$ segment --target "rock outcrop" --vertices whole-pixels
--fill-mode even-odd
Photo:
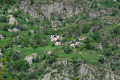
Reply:
[[[58,0],[50,4],[42,4],[34,5],[36,4],[31,5],[29,0],[24,0],[22,1],[21,2],[20,8],[26,13],[28,13],[32,16],[36,18],[39,17],[39,18],[43,18],[43,16],[44,16],[49,19],[52,17],[50,16],[55,16],[56,17],[60,16],[65,17],[71,17],[77,14],[81,11],[80,8],[76,7],[77,6],[65,4],[65,2],[60,0]]]
[[[18,24],[17,20],[12,16],[14,15],[9,15],[10,19],[9,20],[9,24]]]

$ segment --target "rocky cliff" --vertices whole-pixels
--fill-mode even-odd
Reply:
[[[63,61],[55,63],[55,64],[52,65],[57,67],[58,68],[52,69],[50,67],[45,70],[50,70],[50,72],[44,75],[45,76],[41,79],[44,80],[63,80],[61,79],[68,80],[75,80],[73,79],[80,80],[119,80],[120,78],[120,76],[115,74],[114,73],[114,72],[108,69],[100,67],[98,67],[84,63],[76,63],[79,64],[79,65],[75,67],[76,64],[73,63],[67,60],[63,60]],[[59,68],[60,70],[60,65],[62,65],[62,67],[60,71]]]
[[[80,12],[82,12],[82,9],[77,7],[78,6],[70,5],[70,4],[74,4],[74,0],[73,1],[73,3],[69,3],[69,4],[65,3],[65,1],[58,0],[49,4],[33,4],[31,5],[29,0],[25,0],[21,1],[21,3],[20,7],[23,11],[24,9],[24,12],[28,13],[32,16],[36,18],[38,17],[43,18],[43,16],[44,16],[49,19],[52,17],[50,16],[55,16],[56,17],[61,16],[65,18],[66,17],[71,17],[79,13]]]

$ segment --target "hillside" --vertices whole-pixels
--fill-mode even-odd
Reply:
[[[120,0],[63,0],[0,0],[0,80],[120,80]]]

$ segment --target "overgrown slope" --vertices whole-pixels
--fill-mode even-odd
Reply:
[[[14,0],[9,3],[9,0],[1,1],[3,2],[0,5],[0,80],[120,80],[120,38],[120,18],[119,20],[120,14],[120,1],[118,0],[115,1],[111,0],[110,1],[106,0],[66,0],[26,0],[18,1]]]

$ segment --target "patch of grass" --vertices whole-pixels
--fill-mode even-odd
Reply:
[[[106,7],[111,8],[118,5],[120,4],[118,3],[113,0],[100,0],[100,4]]]
[[[31,47],[23,48],[19,48],[14,46],[14,47],[10,49],[11,50],[16,50],[14,49],[21,51],[22,55],[22,59],[26,58],[24,57],[34,53],[38,53],[38,55],[43,56],[44,54],[44,52],[52,51],[58,48],[60,48],[60,46],[52,47],[53,46],[41,47],[34,49]],[[6,52],[9,52],[9,50],[8,51]]]
[[[10,38],[6,38],[8,39],[0,40],[0,48],[4,48],[7,44],[8,45],[11,39]]]

